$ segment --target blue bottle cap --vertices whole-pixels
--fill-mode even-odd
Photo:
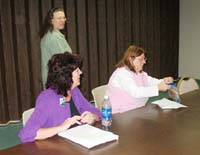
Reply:
[[[176,86],[176,83],[174,82],[170,82],[172,83],[168,83],[168,85],[172,86]]]

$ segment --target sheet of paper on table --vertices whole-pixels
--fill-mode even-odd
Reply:
[[[101,144],[112,141],[117,140],[118,140],[119,136],[111,132],[103,130],[87,124],[84,124],[64,131],[57,134],[60,136],[68,139],[85,147],[89,149],[100,144]]]
[[[180,108],[184,108],[188,107],[184,105],[174,101],[169,100],[169,99],[164,98],[153,102],[152,103],[152,104],[156,104],[157,105],[162,109],[176,109]]]

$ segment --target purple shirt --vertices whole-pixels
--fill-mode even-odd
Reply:
[[[60,99],[64,97],[62,95],[58,95],[55,91],[49,88],[41,92],[39,96],[37,97],[35,109],[33,113],[30,118],[20,132],[18,136],[23,143],[26,142],[30,142],[35,140],[36,134],[39,128],[47,128],[57,126],[63,123],[67,118],[71,117],[70,107],[69,103],[63,104],[65,105],[60,105]],[[100,119],[101,114],[99,110],[89,103],[84,97],[78,88],[77,87],[72,90],[71,91],[71,95],[75,105],[80,114],[81,114],[86,111],[89,111],[98,115]]]

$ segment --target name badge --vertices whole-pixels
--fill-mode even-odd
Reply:
[[[67,101],[66,101],[65,97],[61,97],[63,98],[60,98],[59,103],[61,106],[65,106]]]

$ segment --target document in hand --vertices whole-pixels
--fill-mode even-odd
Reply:
[[[176,109],[181,108],[184,107],[182,108],[188,107],[184,105],[174,101],[169,100],[165,98],[163,98],[163,99],[152,102],[152,104],[156,104],[157,105],[162,109]]]
[[[57,134],[60,136],[68,139],[85,147],[89,149],[100,144],[105,143],[111,141],[118,140],[119,136],[108,131],[105,131],[101,129],[97,128],[87,124],[84,124],[64,131]]]

